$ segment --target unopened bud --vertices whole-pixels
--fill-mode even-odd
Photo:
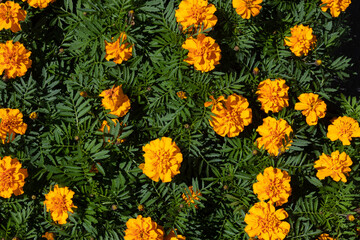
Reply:
[[[184,128],[187,129],[189,128],[189,124],[184,124]]]
[[[140,211],[144,211],[144,206],[141,204],[138,205],[138,210]]]
[[[346,218],[348,219],[346,220],[352,221],[356,220],[355,219],[354,215],[349,214],[349,216],[348,214]]]
[[[228,188],[227,184],[226,186],[225,184],[223,187],[224,190],[227,190]]]
[[[252,152],[253,155],[257,155],[258,153],[258,152],[255,148]]]
[[[75,136],[74,139],[76,141],[80,140],[79,139],[79,136]]]
[[[182,204],[180,204],[179,207],[182,208],[185,206]]]
[[[315,61],[315,64],[316,66],[320,66],[322,64],[322,60],[319,59]]]
[[[85,97],[89,96],[88,95],[86,91],[82,91],[81,90],[80,95],[85,98]]]
[[[29,116],[30,119],[34,120],[38,118],[38,114],[36,112],[32,112]]]
[[[34,201],[37,197],[35,195],[32,195],[31,197]]]
[[[181,33],[183,30],[183,29],[182,25],[179,25],[178,28]]]
[[[151,86],[147,87],[147,91],[151,91],[151,87],[149,87]]]
[[[253,74],[256,76],[257,76],[259,72],[259,68],[257,67],[256,66],[253,70]]]
[[[239,51],[240,48],[237,46],[235,46],[234,49],[234,51]]]
[[[9,78],[8,77],[5,73],[4,76],[2,78],[3,81],[6,82],[7,82]]]
[[[113,204],[111,207],[113,211],[117,210],[118,206],[117,208],[117,205]]]
[[[64,51],[64,49],[62,48],[61,49],[60,47],[59,52],[61,55]]]

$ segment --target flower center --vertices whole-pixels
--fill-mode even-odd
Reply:
[[[67,212],[68,210],[67,205],[66,196],[58,196],[54,198],[53,202],[56,207],[56,209],[60,212]]]
[[[262,230],[262,232],[268,232],[272,230],[273,229],[277,229],[280,221],[276,218],[275,214],[269,214],[265,216],[264,217],[259,219],[260,230],[261,228]]]

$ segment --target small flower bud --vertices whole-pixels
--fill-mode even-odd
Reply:
[[[8,77],[5,73],[4,76],[2,78],[3,81],[6,82],[10,79]]]
[[[141,204],[138,205],[138,210],[140,211],[144,211],[144,206]]]
[[[180,204],[179,207],[182,208],[185,206],[182,204]]]
[[[182,25],[179,25],[178,28],[181,33],[183,30],[183,29]]]
[[[314,64],[317,66],[320,66],[322,64],[322,60],[318,59],[319,60],[316,60]]]
[[[85,98],[85,97],[89,96],[88,95],[86,91],[82,91],[81,90],[80,95]]]
[[[113,204],[111,207],[113,211],[116,211],[118,207],[116,206],[118,205]]]
[[[32,195],[31,197],[34,201],[37,197],[35,195]]]
[[[87,14],[87,12],[83,12],[83,15],[86,16]]]
[[[234,51],[239,51],[240,48],[237,46],[235,46],[234,49]]]
[[[62,48],[59,49],[59,54],[62,54],[64,51],[64,49]]]
[[[189,124],[184,124],[184,128],[187,129],[189,128]]]
[[[258,154],[258,152],[255,148],[252,152],[252,153],[254,156]]]
[[[29,116],[30,119],[34,120],[38,118],[38,114],[36,112],[32,112]]]
[[[130,25],[133,26],[135,25],[135,21],[133,20],[131,20]]]
[[[346,220],[352,221],[356,220],[355,219],[354,215],[349,214],[349,216],[348,214],[346,218],[348,219]]]
[[[226,186],[225,184],[223,187],[224,190],[227,190],[228,188],[227,184]]]
[[[76,141],[80,140],[79,139],[79,136],[75,136],[74,139]]]
[[[147,91],[151,91],[151,87],[149,87],[151,86],[147,87]]]
[[[253,74],[256,76],[257,76],[259,72],[259,68],[257,67],[256,66],[253,70]]]

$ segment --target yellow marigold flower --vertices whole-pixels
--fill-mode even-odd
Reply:
[[[39,8],[41,9],[45,8],[51,3],[55,2],[55,0],[22,0],[23,2],[27,1],[30,6],[35,8]]]
[[[306,56],[311,49],[314,48],[316,41],[316,36],[311,32],[313,32],[312,28],[308,27],[309,26],[305,26],[301,25],[297,25],[290,29],[291,31],[291,36],[286,38],[285,39],[285,44],[290,47],[290,50],[297,56],[302,56],[302,55]]]
[[[258,4],[261,4],[263,0],[232,0],[232,4],[233,6],[236,10],[237,14],[242,15],[240,16],[244,19],[250,19],[251,16],[255,17],[256,16],[259,14],[262,7],[262,6]]]
[[[68,217],[68,212],[74,213],[73,212],[72,208],[78,208],[73,204],[72,200],[74,193],[73,191],[68,189],[68,187],[59,188],[58,185],[55,185],[54,190],[50,191],[49,193],[45,195],[45,199],[44,203],[46,207],[46,211],[51,213],[52,219],[59,224],[66,224],[66,221]]]
[[[139,166],[143,171],[144,174],[154,181],[158,182],[160,178],[162,182],[170,182],[174,176],[180,173],[179,169],[183,160],[183,157],[178,147],[175,142],[172,142],[172,139],[168,137],[164,137],[152,141],[141,148],[144,152],[145,163]]]
[[[54,233],[47,232],[43,235],[42,236],[42,237],[47,239],[48,240],[55,240],[55,236]]]
[[[268,118],[263,119],[263,124],[257,128],[256,132],[257,131],[262,137],[256,139],[259,148],[263,147],[267,150],[269,154],[273,156],[277,156],[281,153],[285,151],[291,144],[285,142],[286,146],[283,145],[283,141],[287,140],[285,136],[289,137],[293,130],[289,124],[283,119],[275,120],[277,119],[270,117],[266,117]]]
[[[182,99],[186,99],[187,97],[186,98],[186,93],[182,91],[180,91],[176,93],[179,98]]]
[[[295,110],[302,110],[302,114],[306,117],[306,121],[308,125],[316,125],[318,122],[318,118],[322,118],[325,117],[326,109],[327,107],[324,101],[320,99],[318,94],[308,93],[302,93],[298,98],[300,102],[295,104]]]
[[[8,134],[13,136],[8,139],[8,142],[13,140],[14,139],[16,134],[21,134],[21,135],[25,134],[25,132],[27,128],[27,124],[23,122],[23,114],[17,109],[3,108],[1,109],[0,110],[0,120],[1,118],[0,127],[0,138],[4,144],[6,139],[7,135]]]
[[[248,237],[253,237],[257,236],[258,239],[277,240],[281,240],[285,238],[288,233],[290,229],[290,225],[288,222],[280,221],[288,217],[287,212],[283,209],[275,210],[275,207],[270,203],[260,202],[256,202],[254,206],[250,208],[249,213],[245,215],[245,219],[244,220],[247,225],[244,230],[250,236]]]
[[[131,43],[126,42],[127,38],[127,36],[123,31],[115,42],[111,43],[110,43],[105,40],[105,44],[106,54],[105,59],[109,61],[114,58],[113,62],[120,64],[124,61],[127,61],[132,55],[132,51],[133,45],[129,44]]]
[[[115,85],[110,89],[104,90],[99,96],[103,97],[102,102],[102,106],[106,109],[110,110],[111,112],[109,113],[120,117],[122,117],[126,115],[130,108],[130,101],[127,95],[124,94],[122,89],[122,85],[115,87]]]
[[[177,22],[181,24],[183,31],[189,30],[190,32],[195,31],[201,30],[201,27],[203,30],[214,27],[217,22],[217,18],[214,14],[216,7],[212,4],[208,4],[208,0],[182,0],[179,6],[179,9],[175,10],[175,15]]]
[[[170,233],[163,239],[166,240],[186,240],[186,237],[183,236],[179,234],[176,235],[173,228]],[[175,229],[176,232],[178,230],[176,229]]]
[[[329,234],[324,233],[320,235],[317,240],[336,240],[336,239],[329,236]]]
[[[269,80],[271,79],[267,79],[259,83],[257,92],[255,93],[258,95],[258,99],[261,103],[261,109],[265,111],[267,114],[270,110],[274,113],[278,112],[283,108],[288,106],[288,102],[289,98],[288,95],[288,91],[289,87],[286,85],[285,80],[281,79]]]
[[[126,223],[127,228],[125,232],[124,240],[163,240],[164,236],[164,232],[161,227],[157,225],[157,223],[151,220],[151,217],[143,218],[142,215],[138,215],[136,219],[129,219]]]
[[[350,141],[351,141],[353,137],[360,137],[360,132],[359,123],[351,117],[343,116],[344,117],[339,117],[333,121],[331,125],[328,126],[328,130],[327,137],[332,141],[336,141],[338,138],[341,142],[342,140],[343,145],[350,145]]]
[[[212,118],[209,121],[215,132],[221,136],[225,136],[232,137],[238,136],[244,129],[244,127],[249,125],[252,121],[252,111],[249,107],[249,103],[248,103],[247,99],[240,95],[232,94],[226,99],[221,103],[216,104],[215,109],[213,105],[212,111],[215,115],[210,117]]]
[[[329,9],[332,16],[333,17],[338,17],[341,12],[341,11],[345,11],[350,4],[351,4],[351,0],[322,0],[321,6],[322,5],[326,4],[325,6],[321,7],[321,10],[325,12]]]
[[[189,50],[187,57],[184,61],[192,65],[194,65],[195,69],[203,72],[207,72],[213,70],[218,63],[221,58],[221,51],[219,46],[212,37],[207,37],[203,34],[198,34],[197,38],[189,37],[182,46],[185,49]]]
[[[195,200],[199,201],[200,200],[198,196],[201,196],[202,195],[200,191],[199,190],[195,192],[193,190],[193,186],[190,186],[189,188],[191,196],[190,194],[189,196],[189,193],[184,194],[183,192],[182,197],[189,207],[192,204],[190,203],[194,204],[196,204],[195,203],[194,199]],[[195,205],[195,208],[199,208],[197,207],[199,206]]]
[[[0,30],[5,29],[10,29],[13,33],[17,32],[21,30],[21,25],[20,27],[19,21],[24,21],[26,17],[27,13],[25,10],[21,10],[21,6],[19,4],[12,1],[7,1],[4,3],[0,3]]]
[[[29,116],[30,119],[34,120],[38,118],[38,114],[36,112],[32,112]]]
[[[348,216],[347,214],[347,218],[346,216],[347,220],[352,221],[356,220],[355,219],[354,215],[350,214]]]
[[[24,45],[18,42],[13,43],[13,41],[9,40],[4,44],[0,42],[0,76],[5,70],[5,75],[9,78],[22,77],[27,71],[27,69],[31,67],[32,62],[29,58],[31,54],[31,51],[28,51],[24,46]]]
[[[287,202],[288,202],[288,198],[291,194],[291,189],[290,182],[291,178],[287,172],[288,171],[281,171],[281,169],[273,168],[274,167],[269,167],[264,170],[264,174],[260,173],[257,177],[258,182],[253,184],[253,190],[255,194],[257,194],[258,199],[262,201],[269,199],[269,203],[276,203],[276,206],[280,206]]]
[[[6,156],[1,159],[0,157],[0,196],[4,198],[10,198],[13,193],[16,196],[20,195],[24,193],[23,188],[23,187],[25,183],[25,178],[28,177],[27,169],[25,169],[21,168],[22,164],[19,162],[17,158],[13,158],[13,160],[10,156]]]
[[[331,156],[327,155],[323,153],[315,163],[314,167],[318,170],[316,176],[321,180],[328,176],[330,176],[333,180],[337,182],[340,180],[344,182],[348,181],[347,180],[345,174],[349,174],[347,173],[351,171],[350,167],[353,163],[350,157],[344,152],[340,154],[338,150],[336,151],[331,153]]]

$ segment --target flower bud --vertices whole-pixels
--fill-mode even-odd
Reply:
[[[239,51],[239,47],[237,46],[235,46],[234,49],[234,51]]]
[[[319,60],[316,60],[314,64],[317,66],[320,66],[322,64],[322,60],[318,59]]]
[[[138,210],[140,211],[144,211],[144,206],[141,204],[138,205]]]
[[[347,220],[352,221],[356,220],[355,219],[354,215],[350,214],[348,216],[347,214],[347,218],[346,216]]]
[[[81,90],[80,95],[85,98],[86,97],[88,97],[88,95],[86,91],[82,91]]]
[[[259,72],[259,68],[257,67],[256,66],[253,70],[253,74],[256,76],[257,76]]]
[[[116,211],[118,207],[116,206],[118,205],[113,204],[111,207],[113,211]]]
[[[258,154],[258,152],[255,148],[252,152],[252,153],[254,156]]]
[[[223,187],[224,190],[227,190],[228,188],[227,184],[226,186],[225,184]]]
[[[79,136],[75,136],[74,139],[76,141],[80,140],[79,139]]]
[[[32,112],[29,116],[30,119],[34,120],[38,118],[38,114],[36,112]]]
[[[34,201],[37,197],[35,195],[32,195],[31,197]]]

